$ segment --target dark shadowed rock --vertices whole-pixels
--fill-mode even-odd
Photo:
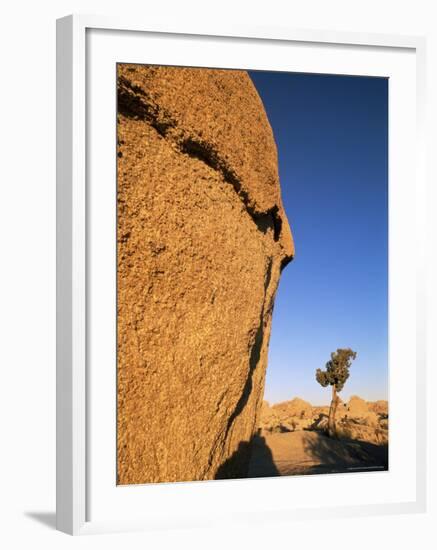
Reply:
[[[246,475],[250,453],[248,445],[255,431],[262,400],[273,302],[281,271],[294,255],[292,237],[281,202],[275,142],[261,101],[246,71],[238,71],[153,67],[118,64],[118,482],[122,484],[238,477]]]

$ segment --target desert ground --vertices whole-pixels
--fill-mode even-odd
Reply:
[[[388,408],[386,400],[370,403],[354,395],[348,403],[342,403],[337,416],[337,438],[329,438],[325,432],[329,407],[313,407],[307,402],[298,398],[272,406],[264,402],[261,416],[259,432],[254,438],[248,477],[266,477],[286,475],[298,475],[366,471],[371,470],[375,471],[388,469]]]

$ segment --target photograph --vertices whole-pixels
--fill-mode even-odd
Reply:
[[[368,472],[389,471],[388,254],[388,103],[389,79],[382,77],[122,63],[116,64],[117,132],[114,154],[117,170],[116,226],[117,406],[117,485],[123,485]]]

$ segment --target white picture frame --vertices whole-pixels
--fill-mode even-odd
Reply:
[[[174,484],[157,486],[146,497],[155,513],[143,512],[130,518],[109,514],[95,521],[89,514],[93,466],[89,425],[89,415],[94,399],[90,386],[90,339],[89,322],[92,285],[90,285],[89,228],[92,224],[88,184],[90,173],[88,164],[87,119],[92,102],[89,97],[89,69],[87,33],[100,31],[158,37],[161,42],[179,37],[195,37],[199,40],[215,39],[243,43],[250,48],[251,44],[312,45],[318,48],[336,47],[346,49],[410,52],[415,60],[414,82],[410,82],[415,91],[413,137],[415,152],[411,150],[410,168],[414,168],[414,181],[410,182],[416,198],[414,242],[416,246],[413,281],[415,300],[410,305],[414,312],[416,382],[415,387],[416,412],[415,417],[414,478],[414,497],[375,503],[355,500],[354,504],[305,508],[280,506],[269,514],[279,519],[290,518],[360,515],[424,511],[426,503],[426,418],[425,385],[426,368],[425,345],[425,269],[426,251],[424,247],[426,200],[423,134],[424,116],[425,40],[420,37],[347,33],[260,27],[198,28],[178,28],[163,24],[159,26],[129,19],[74,15],[58,20],[57,25],[57,412],[57,529],[72,534],[189,525],[206,525],[209,519],[200,515],[194,500],[192,509],[181,510],[189,492],[198,493],[199,502],[206,503],[207,493],[213,493],[216,499],[230,491],[230,487],[244,487],[248,494],[259,491],[262,483],[263,491],[280,491],[279,484],[284,479],[270,480],[270,487],[264,480]],[[234,514],[235,521],[254,520],[271,516],[256,504],[241,515]],[[176,503],[171,513],[164,515],[158,504],[172,498]],[[311,476],[312,492],[316,486],[318,476]],[[180,492],[180,504],[174,491]],[[119,61],[136,61],[130,58]],[[167,52],[170,60],[174,54]]]

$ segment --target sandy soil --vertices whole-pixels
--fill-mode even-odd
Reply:
[[[248,477],[266,477],[282,475],[294,475],[373,470],[388,470],[388,451],[387,446],[380,446],[369,443],[353,440],[332,440],[322,433],[314,431],[300,431],[296,432],[276,433],[255,437]]]

